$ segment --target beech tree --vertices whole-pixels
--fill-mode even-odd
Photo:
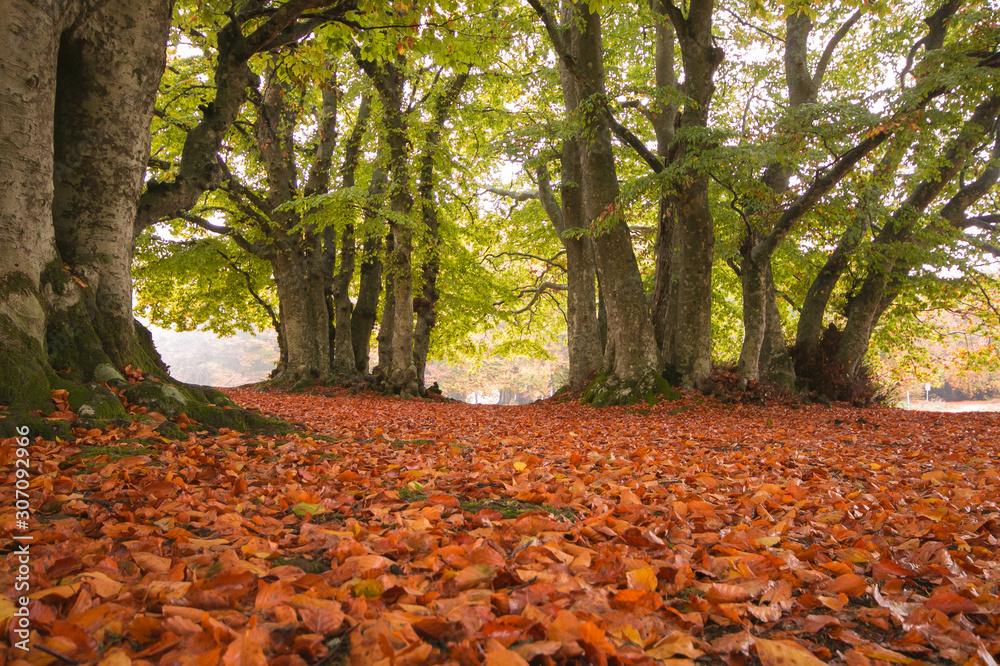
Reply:
[[[215,173],[214,150],[198,165],[183,157],[180,176],[168,184],[143,184],[156,91],[162,74],[173,3],[121,1],[101,3],[75,2],[61,4],[56,12],[22,1],[7,8],[3,15],[0,82],[11,107],[4,113],[16,130],[5,134],[0,172],[5,185],[0,240],[3,246],[3,333],[0,339],[1,402],[35,408],[48,404],[50,388],[121,379],[120,369],[130,366],[160,372],[150,339],[133,321],[130,267],[135,230],[171,212],[191,205],[194,190],[210,186]],[[255,53],[299,36],[310,27],[297,22],[303,11],[326,6],[334,18],[354,7],[343,3],[294,0],[279,6],[256,6],[247,13],[233,13],[218,37],[226,52],[222,69],[234,77],[218,76],[219,92],[190,144],[211,143],[215,132],[233,121],[228,115],[227,94],[243,95],[251,74],[245,63]],[[73,402],[108,404],[113,412],[117,403],[93,383],[90,389],[75,391]],[[254,26],[244,34],[244,22]]]

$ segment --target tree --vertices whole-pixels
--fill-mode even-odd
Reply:
[[[132,223],[149,149],[149,127],[157,87],[163,66],[171,3],[120,0],[104,3],[63,3],[56,12],[29,2],[16,2],[4,9],[0,31],[5,36],[0,57],[8,64],[0,69],[0,86],[13,102],[5,112],[12,131],[3,133],[0,179],[4,182],[0,228],[3,332],[0,336],[0,402],[38,408],[48,403],[50,389],[101,377],[100,366],[155,365],[152,350],[142,345],[133,325],[130,272]]]
[[[5,248],[0,270],[5,285],[0,367],[4,375],[0,401],[34,408],[45,407],[52,387],[119,378],[118,370],[130,365],[157,372],[157,358],[149,340],[133,323],[130,267],[135,229],[187,204],[193,182],[211,185],[212,149],[201,166],[181,158],[187,175],[196,170],[198,177],[160,187],[149,185],[139,206],[149,151],[149,132],[156,91],[163,70],[172,3],[118,0],[105,3],[67,2],[51,13],[30,3],[17,2],[4,13],[2,58],[13,65],[0,72],[1,85],[18,99],[9,116],[18,131],[6,135],[0,175],[6,184],[0,238]],[[206,108],[206,123],[194,144],[228,121],[226,93],[243,94],[247,77],[246,60],[257,51],[302,33],[296,21],[304,10],[326,5],[335,17],[350,9],[349,5],[294,0],[261,15],[233,14],[219,41],[227,47],[224,72],[237,72],[233,78],[219,77],[218,105]],[[91,400],[94,388],[77,393],[73,402]],[[243,22],[252,22],[257,26],[244,37]]]

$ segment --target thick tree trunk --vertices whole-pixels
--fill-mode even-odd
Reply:
[[[425,384],[425,372],[429,351],[431,332],[436,322],[435,307],[439,297],[436,286],[439,263],[438,253],[440,244],[437,229],[438,225],[436,211],[425,211],[423,215],[424,222],[428,229],[429,256],[424,262],[421,269],[422,285],[420,297],[416,301],[413,351],[418,385],[422,389]]]
[[[765,285],[765,335],[760,354],[761,374],[765,381],[793,390],[795,386],[795,377],[794,364],[788,351],[788,342],[785,336],[785,331],[777,301],[777,291],[773,278],[771,267],[769,264],[766,268]]]
[[[696,177],[678,197],[675,206],[680,234],[681,261],[673,339],[673,356],[667,362],[680,377],[683,385],[690,387],[697,385],[708,376],[711,370],[711,316],[712,294],[712,262],[714,254],[714,224],[708,197],[708,183],[706,178]]]
[[[765,335],[766,316],[765,291],[765,276],[764,267],[755,262],[749,257],[745,256],[742,264],[741,279],[743,294],[743,312],[744,336],[737,368],[739,376],[744,380],[757,380],[759,376],[759,358]]]
[[[581,142],[581,177],[584,219],[589,223],[600,282],[608,313],[608,346],[614,348],[614,358],[610,368],[612,377],[625,385],[643,381],[659,370],[659,353],[629,232],[625,221],[616,215],[615,206],[619,192],[611,134],[608,124],[601,116],[588,114]],[[603,48],[599,16],[582,5],[576,5],[581,29],[571,28],[576,52],[584,72],[598,88],[598,94],[604,94]]]
[[[329,345],[329,318],[325,294],[326,274],[312,266],[309,257],[302,257],[289,253],[282,253],[272,260],[275,283],[281,308],[281,325],[288,358],[287,365],[283,378],[308,381],[328,378],[330,366]]]
[[[711,373],[712,266],[714,253],[714,224],[708,196],[708,175],[692,174],[672,201],[675,219],[666,221],[665,211],[661,215],[662,250],[659,256],[664,263],[670,257],[669,274],[661,279],[661,292],[654,295],[654,304],[674,319],[664,329],[661,339],[670,353],[663,359],[685,386],[696,386]],[[670,2],[659,9],[670,18],[680,45],[684,74],[682,90],[691,101],[681,112],[678,124],[682,130],[707,127],[710,106],[715,92],[714,74],[724,55],[712,38],[713,0],[696,0],[691,3],[686,17]],[[678,163],[697,150],[696,139],[682,138],[674,141],[669,152],[673,162]],[[664,83],[669,85],[670,69],[664,72]],[[672,233],[662,227],[671,221],[674,226]],[[673,254],[666,244],[672,240]]]
[[[394,242],[394,247],[389,260],[390,270],[393,275],[393,288],[392,353],[387,380],[387,387],[391,392],[399,394],[405,397],[418,395],[419,391],[417,372],[413,354],[414,322],[412,268],[412,230],[402,224],[390,224]],[[393,208],[396,213],[409,212],[410,204],[397,203]]]
[[[0,405],[27,404],[34,408],[48,400],[52,374],[46,352],[46,329],[48,300],[60,297],[73,303],[79,292],[66,278],[56,252],[52,221],[54,106],[56,91],[56,68],[60,31],[73,18],[44,9],[34,2],[15,0],[0,12],[0,117],[4,117],[4,131],[0,132]]]
[[[441,243],[438,214],[434,199],[435,191],[435,164],[442,129],[468,77],[467,73],[457,75],[435,102],[431,127],[427,131],[424,142],[425,146],[421,159],[418,190],[422,219],[426,235],[426,258],[421,268],[422,284],[421,296],[416,302],[416,320],[414,332],[413,352],[419,390],[423,393],[425,384],[424,378],[430,343],[430,335],[436,321],[435,307],[439,297],[436,287],[436,283],[440,265],[440,253]]]
[[[386,368],[386,390],[405,396],[416,396],[419,392],[418,379],[413,350],[414,320],[412,268],[413,234],[409,219],[413,206],[409,180],[409,144],[403,98],[406,80],[400,67],[387,61],[378,65],[362,58],[360,49],[353,47],[353,53],[359,65],[372,80],[382,101],[386,143],[388,147],[389,194],[390,208],[393,214],[389,227],[393,242],[392,249],[387,254],[387,280],[392,280],[392,291],[386,290],[386,299],[392,301],[391,342],[391,356],[387,366],[383,366],[380,341],[380,365]]]
[[[0,216],[0,318],[5,319],[0,344],[0,393],[4,402],[47,400],[49,387],[56,379],[50,368],[70,371],[66,378],[89,382],[97,365],[111,361],[119,367],[129,362],[156,371],[155,362],[136,340],[131,311],[131,229],[124,219],[133,216],[145,166],[153,101],[163,67],[171,3],[114,1],[92,8],[81,2],[64,3],[58,8],[40,9],[31,3],[13,2],[0,17],[0,82],[7,130],[2,134]],[[62,265],[65,261],[78,282],[71,281]]]
[[[78,426],[92,427],[125,415],[118,398],[99,382],[118,386],[132,402],[173,417],[182,410],[201,421],[246,414],[240,410],[212,412],[204,403],[209,401],[231,405],[225,396],[195,387],[172,387],[163,382],[146,381],[130,386],[113,365],[127,363],[166,380],[147,331],[131,319],[129,265],[135,204],[144,171],[153,100],[163,66],[171,3],[167,1],[111,0],[101,3],[34,3],[15,0],[0,11],[0,110],[6,130],[0,134],[0,402],[10,406],[7,419],[0,420],[0,437],[16,426],[28,425],[32,435],[73,437],[66,422],[33,417],[29,410],[51,410],[50,389],[68,389],[70,406],[79,413]]]
[[[166,37],[171,17],[171,2],[131,0],[96,4],[83,21],[62,34],[59,52],[55,107],[55,188],[52,212],[58,251],[73,273],[89,285],[87,296],[96,317],[92,323],[107,356],[119,367],[131,361],[136,337],[133,329],[131,268],[133,222],[149,151],[149,128],[155,97],[164,66]]]

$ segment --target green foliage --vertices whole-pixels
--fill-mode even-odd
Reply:
[[[160,327],[181,331],[189,331],[204,328],[222,336],[229,336],[238,331],[250,332],[271,327],[272,323],[266,310],[252,295],[257,294],[277,311],[277,300],[268,264],[239,250],[230,239],[219,237],[190,237],[186,240],[167,240],[146,232],[138,241],[133,267],[133,277],[136,290],[135,312]]]

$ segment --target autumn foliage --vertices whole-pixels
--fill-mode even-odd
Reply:
[[[574,403],[497,407],[340,395],[284,395],[239,388],[231,393],[238,402],[302,424],[302,433],[276,438],[207,429],[179,417],[187,439],[165,439],[149,423],[80,432],[74,443],[37,441],[33,448],[32,645],[28,663],[173,664],[490,664],[845,664],[993,663],[1000,650],[999,418],[993,414],[943,415],[874,408],[723,405],[698,395],[648,408],[590,409]],[[24,653],[9,647],[13,592],[10,539],[3,539],[8,564],[0,573],[1,663],[24,663]],[[4,536],[14,527],[12,497],[5,495],[0,510]],[[10,479],[13,443],[0,445],[0,461]]]

